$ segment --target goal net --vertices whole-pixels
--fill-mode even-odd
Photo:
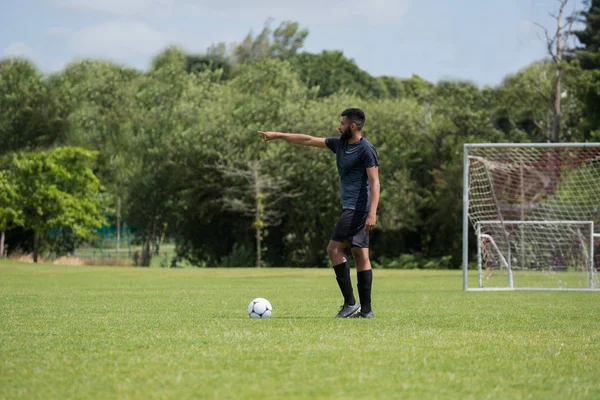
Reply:
[[[598,290],[597,270],[600,266],[600,233],[600,191],[600,143],[582,144],[465,144],[465,173],[463,230],[464,238],[464,290],[492,290],[504,289],[521,290]],[[477,282],[473,288],[468,286],[468,230],[469,222],[474,231],[477,244]]]

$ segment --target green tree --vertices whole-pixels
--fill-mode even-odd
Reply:
[[[273,31],[270,27],[271,20],[267,20],[263,29],[255,38],[251,31],[240,44],[234,44],[231,58],[237,63],[245,63],[272,58],[288,59],[295,55],[304,45],[304,41],[308,34],[306,29],[300,30],[298,22],[284,21]]]
[[[70,145],[97,151],[96,173],[106,188],[110,201],[106,214],[116,222],[117,234],[117,251],[119,247],[122,209],[122,201],[127,195],[127,183],[137,158],[132,147],[133,140],[132,119],[136,111],[134,81],[142,75],[137,71],[111,63],[102,61],[80,61],[68,65],[62,72],[51,77],[49,84],[60,99],[71,110],[67,119],[67,137]]]
[[[282,59],[289,59],[298,53],[299,50],[304,46],[304,42],[309,33],[307,29],[300,29],[298,22],[284,21],[274,30],[271,48],[272,56]]]
[[[154,59],[150,72],[136,80],[136,112],[132,119],[133,139],[131,149],[136,155],[136,161],[129,179],[129,190],[126,202],[126,213],[128,222],[137,228],[144,238],[141,259],[141,266],[149,266],[153,255],[159,252],[159,239],[169,226],[176,226],[173,220],[181,206],[179,193],[189,182],[181,177],[186,174],[185,164],[188,160],[183,157],[185,146],[195,142],[191,137],[194,128],[203,124],[202,116],[197,107],[202,103],[203,85],[210,86],[213,82],[214,74],[210,71],[198,74],[186,74],[187,56],[183,51],[170,47]],[[206,138],[205,146],[210,146],[210,138]]]
[[[63,139],[65,118],[68,110],[65,109],[49,87],[45,79],[29,61],[17,59],[0,60],[0,136],[0,155],[16,151],[50,146]]]
[[[571,49],[571,55],[575,60],[579,62],[584,71],[579,74],[578,79],[578,84],[575,86],[577,93],[583,104],[583,116],[580,122],[580,128],[583,134],[584,140],[600,140],[600,113],[597,112],[600,101],[600,1],[596,0],[589,0],[585,2],[587,7],[585,11],[579,13],[578,18],[579,22],[584,23],[586,27],[582,30],[574,32],[580,44],[575,49]]]
[[[301,79],[309,88],[318,87],[320,97],[326,97],[343,90],[353,93],[364,98],[381,98],[386,96],[386,82],[378,80],[359,68],[354,61],[344,56],[343,52],[339,51],[324,51],[320,54],[302,53],[295,56],[291,60]]]
[[[579,102],[577,113],[572,116],[577,119],[576,122],[581,136],[577,138],[581,141],[600,141],[600,114],[598,111],[598,105],[600,102],[600,69],[592,70],[579,70],[577,75],[573,75],[570,79],[571,83],[572,93]]]
[[[494,91],[493,100],[488,107],[494,112],[496,127],[504,132],[508,140],[518,142],[544,142],[553,135],[554,79],[555,66],[549,61],[542,61],[531,64],[520,71],[507,77],[501,85]],[[579,68],[574,64],[564,64],[561,74],[563,82],[562,86],[564,90],[561,96],[561,141],[571,141],[584,140],[580,135],[578,126],[584,111],[578,94],[586,84]]]
[[[18,206],[21,202],[17,195],[15,178],[12,170],[7,169],[5,170],[0,170],[0,258],[4,257],[5,251],[5,231],[11,227],[18,226],[22,226],[23,222],[23,218],[22,209]]]
[[[33,255],[34,262],[38,261],[39,251],[47,239],[46,235],[52,230],[67,227],[71,230],[74,237],[84,239],[90,238],[94,231],[101,226],[104,221],[100,194],[101,188],[100,182],[92,170],[95,153],[75,147],[64,147],[47,152],[18,153],[10,156],[10,164],[14,171],[16,197],[19,199],[23,225],[27,229],[32,230],[34,234]]]
[[[596,0],[585,0],[586,9],[578,14],[578,21],[585,24],[584,30],[575,31],[574,34],[577,38],[580,44],[575,49],[571,49],[576,58],[580,60],[583,69],[600,69],[600,1]]]
[[[252,218],[252,226],[255,232],[255,250],[256,258],[255,267],[259,268],[263,265],[264,239],[267,234],[267,228],[281,224],[282,213],[274,207],[284,199],[299,196],[298,191],[290,190],[288,182],[272,178],[264,171],[260,161],[256,160],[245,163],[243,167],[234,167],[221,165],[217,166],[223,177],[232,183],[227,187],[221,200],[226,210]]]
[[[207,71],[221,71],[221,79],[226,80],[230,79],[232,75],[232,65],[227,59],[222,56],[216,55],[187,55],[186,66],[186,71],[189,73],[199,73]]]
[[[392,98],[394,99],[398,99],[402,98],[406,96],[405,86],[403,80],[399,78],[395,77],[387,76],[382,76],[377,78],[376,78],[382,85],[385,89],[386,97]]]

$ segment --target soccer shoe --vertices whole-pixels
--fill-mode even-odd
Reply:
[[[374,316],[373,311],[369,311],[368,313],[364,313],[361,311],[359,311],[357,312],[351,316],[349,317],[352,318],[374,318]]]
[[[356,303],[353,305],[347,305],[345,304],[341,306],[339,311],[336,317],[334,318],[348,318],[358,311],[360,308],[360,304]]]

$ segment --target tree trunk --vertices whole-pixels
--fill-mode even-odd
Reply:
[[[556,143],[560,142],[561,118],[561,71],[559,66],[556,72],[556,78],[554,90],[553,118],[552,123],[552,133],[551,142]]]
[[[261,234],[260,229],[257,225],[256,228],[256,235],[255,233],[256,241],[256,267],[259,268],[261,267],[262,254],[261,245],[262,247],[261,240]]]
[[[255,163],[251,166],[254,180],[254,192],[256,204],[255,205],[255,223],[256,255],[256,267],[260,268],[262,264],[262,241],[263,217],[262,194],[259,178],[258,163]]]
[[[162,233],[162,229],[158,232],[156,232],[156,220],[153,226],[153,238],[155,245],[154,251],[154,255],[159,256],[160,254],[160,248]]]
[[[121,228],[121,199],[122,198],[118,197],[117,202],[117,234],[116,251],[118,252],[120,249]]]
[[[5,244],[5,231],[4,228],[0,234],[0,258],[4,258],[5,254],[4,246]]]
[[[152,237],[152,230],[150,226],[149,227],[142,251],[141,267],[142,266],[148,267],[150,266],[151,258],[151,252],[150,245]]]
[[[560,142],[561,118],[562,83],[561,81],[562,75],[562,67],[561,63],[563,59],[563,55],[566,44],[563,39],[563,33],[564,29],[563,22],[564,9],[568,0],[562,0],[557,19],[556,44],[556,54],[554,58],[556,66],[554,86],[553,97],[554,103],[552,106],[553,121],[552,122],[552,137],[550,138],[552,142],[556,143]]]
[[[146,267],[150,267],[152,256],[152,241],[155,237],[156,225],[156,220],[154,220],[149,227],[142,253],[142,258],[141,265]]]
[[[148,234],[147,238],[144,243],[144,245],[142,249],[141,266],[146,267],[150,265],[151,258],[150,245],[150,234]]]
[[[564,8],[569,0],[561,0],[561,4],[557,18],[556,47],[556,54],[554,58],[556,67],[553,91],[552,118],[552,125],[550,141],[554,143],[559,143],[561,131],[562,83],[562,63],[565,44],[563,37],[564,28],[563,23]],[[553,196],[560,178],[560,172],[561,158],[560,149],[551,149],[549,152],[549,164],[551,180],[549,187],[549,193]]]
[[[36,263],[38,262],[39,241],[39,236],[38,232],[35,232],[34,234],[33,249],[33,262]]]

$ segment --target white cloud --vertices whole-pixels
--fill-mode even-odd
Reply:
[[[113,21],[106,23],[90,26],[69,35],[69,45],[76,55],[82,57],[108,57],[122,61],[126,60],[132,56],[151,56],[169,44],[170,40],[169,36],[151,27],[144,23],[132,21]]]
[[[58,7],[88,12],[95,12],[106,13],[121,16],[148,15],[168,15],[173,9],[175,5],[175,0],[51,0],[52,4]]]
[[[239,0],[221,0],[217,1],[197,0],[45,0],[56,7],[95,14],[108,14],[112,16],[108,21],[74,30],[59,25],[46,29],[47,35],[66,40],[73,56],[77,58],[103,58],[131,64],[153,56],[170,44],[179,45],[192,52],[203,52],[212,43],[229,39],[240,40],[239,33],[228,30],[199,36],[206,38],[205,42],[198,41],[198,35],[185,28],[177,28],[177,17],[195,17],[199,22],[218,19],[224,25],[231,22],[244,27],[257,26],[270,17],[275,19],[272,28],[285,20],[298,21],[302,27],[321,24],[341,26],[345,29],[352,29],[351,23],[360,31],[362,24],[381,24],[398,22],[407,14],[412,0],[306,0],[302,3],[282,0],[257,0],[253,3]],[[160,22],[163,28],[158,28],[155,22]],[[165,16],[170,19],[165,24]]]
[[[298,2],[282,5],[281,1],[269,0],[250,4],[236,0],[225,0],[209,5],[189,5],[187,13],[199,17],[213,17],[263,21],[269,17],[279,20],[289,20],[298,21],[304,24],[328,24],[337,25],[344,24],[349,26],[352,22],[360,30],[360,23],[391,22],[399,22],[408,12],[411,0],[371,0],[367,2],[358,0],[334,0],[327,2],[315,0],[307,0],[302,3]]]
[[[144,16],[167,17],[180,16],[217,17],[225,19],[236,19],[264,21],[267,17],[272,17],[278,20],[292,20],[304,23],[318,23],[341,24],[368,22],[375,23],[398,22],[406,15],[412,0],[306,0],[302,2],[287,2],[280,0],[258,0],[251,2],[244,0],[197,1],[191,0],[50,0],[54,6],[88,12],[106,13],[118,16]]]
[[[7,57],[23,57],[34,61],[34,53],[32,49],[25,43],[20,41],[17,41],[12,43],[4,49],[3,54]]]
[[[235,0],[223,0],[217,3],[189,5],[188,9],[190,14],[201,17],[218,17],[225,18],[263,21],[268,17],[272,17],[278,20],[292,20],[307,24],[329,24],[338,25],[342,24],[349,25],[353,22],[359,30],[361,23],[390,22],[398,22],[406,15],[412,0],[370,0],[366,1],[356,0],[306,0],[302,2],[285,3],[277,0],[264,0],[249,4],[245,1]]]

